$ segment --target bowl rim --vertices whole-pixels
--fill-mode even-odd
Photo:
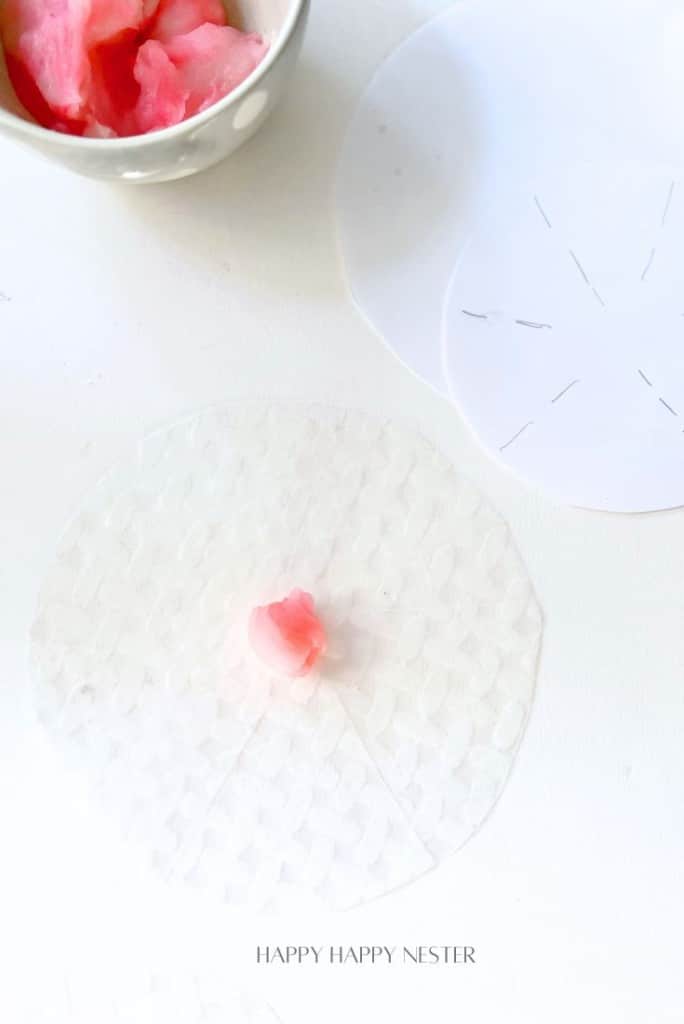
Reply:
[[[289,42],[311,0],[290,0],[289,10],[278,36],[264,58],[244,81],[225,96],[204,110],[170,127],[138,135],[112,138],[92,138],[62,133],[27,120],[0,108],[0,125],[4,125],[27,136],[37,142],[49,141],[51,145],[63,146],[71,149],[106,151],[113,152],[152,145],[173,139],[201,126],[218,114],[236,104],[272,67]]]

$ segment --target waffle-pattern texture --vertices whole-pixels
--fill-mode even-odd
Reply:
[[[127,961],[105,966],[88,964],[88,973],[84,969],[42,976],[40,985],[27,985],[8,1003],[9,1019],[18,1024],[147,1024],[282,1024],[281,1018],[263,997],[232,982],[223,975],[157,972],[139,968],[131,972]],[[5,1006],[8,994],[4,989],[0,996]]]
[[[32,654],[40,719],[88,774],[103,802],[168,875],[199,884],[231,902],[257,908],[347,908],[412,880],[461,846],[477,828],[501,794],[519,744],[532,701],[542,626],[540,610],[506,524],[432,446],[411,431],[355,413],[323,408],[261,404],[213,409],[158,432],[140,443],[135,458],[106,477],[66,531],[43,589],[33,633]],[[294,586],[311,591],[330,637],[330,650],[316,675],[297,681],[277,679],[251,656],[246,643],[246,616],[253,605],[280,598]]]

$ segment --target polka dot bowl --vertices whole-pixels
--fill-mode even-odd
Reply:
[[[240,146],[258,130],[283,94],[299,53],[308,13],[309,0],[224,0],[230,23],[246,31],[259,32],[269,43],[269,50],[261,64],[238,88],[206,110],[173,127],[144,135],[117,139],[91,139],[72,136],[46,129],[37,124],[19,103],[9,82],[0,46],[0,131],[76,172],[93,178],[134,183],[153,183],[172,180],[193,174],[219,162]]]

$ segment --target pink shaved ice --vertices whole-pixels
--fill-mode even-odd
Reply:
[[[57,120],[81,118],[85,107],[88,76],[88,64],[85,46],[88,12],[85,4],[79,0],[7,0],[2,9],[2,31],[3,43],[7,52],[23,65]],[[12,65],[7,69],[12,74]]]
[[[174,37],[185,35],[206,23],[222,26],[226,25],[226,17],[224,7],[220,0],[168,0],[160,5],[159,10],[150,28],[150,37],[164,43],[170,42]]]
[[[253,34],[246,35],[230,27],[221,27],[206,23],[186,35],[175,37],[166,44],[166,52],[178,69],[187,92],[187,114],[191,115],[205,109],[231,91],[251,73],[261,60],[264,53],[264,45],[260,36]]]
[[[143,30],[157,10],[159,0],[115,0],[90,0],[89,4],[82,5],[90,9],[87,25],[86,46],[87,48],[112,39],[126,30]]]
[[[325,630],[315,611],[313,597],[308,593],[295,589],[284,600],[264,606],[254,608],[249,619],[249,638],[252,648],[261,660],[278,674],[293,678],[306,676],[327,649],[327,640]]]
[[[177,69],[168,56],[162,44],[154,40],[149,40],[142,45],[138,51],[134,69],[134,76],[140,87],[140,92],[136,107],[136,113],[138,124],[143,132],[158,130],[180,122],[186,115],[186,92]]]
[[[54,130],[100,138],[134,135],[169,127],[209,107],[239,85],[259,64],[269,48],[260,35],[243,33],[228,25],[221,0],[6,0],[0,7],[0,33],[6,55],[8,71],[19,99],[39,123]]]

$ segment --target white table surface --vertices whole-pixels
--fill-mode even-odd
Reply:
[[[111,965],[113,999],[129,966],[190,969],[206,964],[260,987],[286,1024],[348,1024],[349,1020],[516,1022],[636,1024],[682,1021],[684,1008],[679,925],[684,906],[681,866],[684,842],[684,510],[630,518],[557,507],[500,470],[485,456],[453,408],[399,366],[355,309],[345,287],[335,239],[331,186],[336,151],[355,99],[377,64],[408,32],[446,5],[439,0],[339,4],[317,0],[300,68],[285,104],[258,136],[223,166],[182,183],[147,188],[114,187],[77,179],[0,139],[3,196],[0,267],[0,519],[0,791],[2,818],[0,850],[0,1005],[12,995],[14,1010],[1,1019],[23,1021],[35,986],[59,986],[63,965],[85,975],[89,964]],[[344,916],[296,921],[255,921],[167,890],[137,869],[104,822],[91,815],[78,781],[64,774],[32,724],[25,655],[33,604],[59,532],[83,494],[140,434],[179,415],[223,399],[257,396],[332,401],[409,419],[435,441],[509,519],[545,610],[546,630],[536,704],[513,778],[495,812],[475,839],[441,869],[397,894]],[[254,944],[475,944],[476,968],[253,970]],[[57,1007],[50,1021],[68,1020]]]

